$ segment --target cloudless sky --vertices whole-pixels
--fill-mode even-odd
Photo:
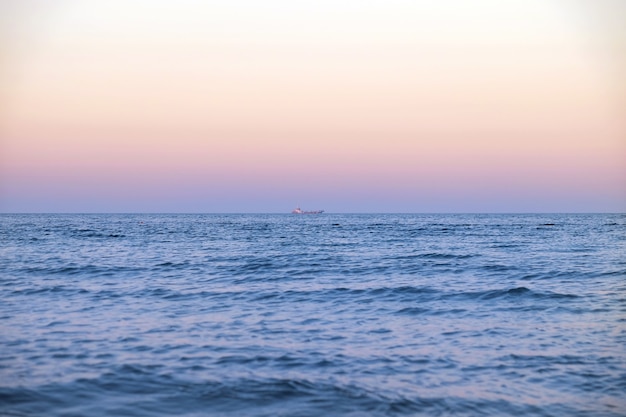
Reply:
[[[0,0],[0,212],[288,212],[295,206],[341,212],[626,212],[626,2],[615,0],[439,0],[301,0],[229,1],[89,0]]]

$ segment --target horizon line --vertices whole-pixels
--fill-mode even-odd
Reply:
[[[373,212],[332,212],[324,211],[324,213],[308,214],[305,216],[344,215],[380,215],[384,214],[397,215],[498,215],[545,214],[547,215],[554,214],[626,214],[626,211],[621,212],[615,211],[574,211],[570,212],[564,211],[522,211],[518,212],[510,211],[495,211],[491,212],[485,211],[471,211],[465,212],[461,211],[421,212],[395,212],[389,211]],[[118,212],[98,212],[94,211],[76,212],[65,211],[53,212],[47,212],[25,211],[23,212],[0,212],[0,215],[286,215],[295,216],[295,214],[290,212],[186,212],[182,211],[162,212],[146,212],[140,211]]]

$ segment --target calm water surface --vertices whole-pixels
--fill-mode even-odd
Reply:
[[[0,416],[361,416],[626,416],[626,215],[620,215],[32,215],[0,215]]]

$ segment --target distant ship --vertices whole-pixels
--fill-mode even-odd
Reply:
[[[292,214],[320,214],[324,212],[324,210],[319,210],[307,211],[303,210],[299,207],[298,207],[291,211]]]

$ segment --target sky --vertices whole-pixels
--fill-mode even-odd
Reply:
[[[230,0],[226,1],[100,0],[0,0],[0,212],[288,212],[295,207],[340,212],[626,212],[626,12],[626,2],[615,0],[358,0]]]

